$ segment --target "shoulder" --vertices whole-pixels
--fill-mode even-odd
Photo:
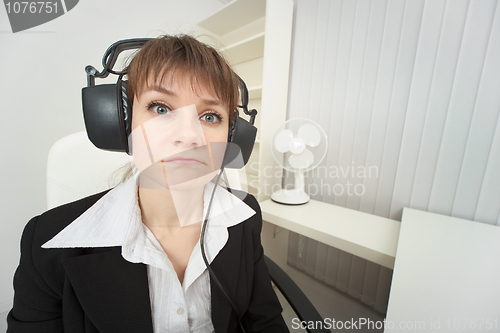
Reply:
[[[261,211],[260,206],[256,198],[251,194],[241,190],[237,190],[229,188],[227,190],[232,194],[239,198],[241,200],[251,208],[255,211],[258,218],[261,219]]]
[[[32,231],[34,238],[33,240],[38,243],[43,244],[52,238],[87,210],[109,191],[109,190],[83,198],[79,200],[53,208],[34,218],[26,225],[24,234],[27,231]]]
[[[229,188],[228,187],[228,191],[240,199],[244,202],[255,211],[259,216],[261,211],[260,206],[256,198],[251,194],[241,190],[237,190]]]
[[[108,190],[73,202],[56,207],[47,211],[42,214],[31,219],[24,228],[21,245],[26,242],[30,243],[33,249],[38,249],[43,244],[52,238],[77,218],[94,204],[110,190]]]
[[[81,248],[59,249],[45,249],[41,246],[53,237],[89,208],[104,195],[108,192],[107,191],[84,198],[80,200],[57,207],[31,219],[25,227],[21,239],[21,256],[17,276],[22,273],[32,277],[38,276],[37,281],[58,294],[62,293],[64,277],[64,272],[62,265],[66,258],[81,254],[87,250]]]
[[[231,193],[243,201],[247,205],[255,211],[255,214],[246,220],[234,226],[229,228],[229,230],[236,228],[242,228],[244,234],[253,238],[257,236],[260,237],[260,233],[262,228],[262,216],[260,206],[257,200],[253,195],[246,192],[240,190],[228,189]]]

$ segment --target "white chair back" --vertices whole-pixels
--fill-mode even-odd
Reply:
[[[104,151],[95,147],[88,138],[86,132],[78,132],[65,137],[56,142],[52,147],[49,153],[47,168],[47,205],[49,209],[102,191],[116,185],[121,176],[119,169],[131,161],[131,157],[124,153]]]

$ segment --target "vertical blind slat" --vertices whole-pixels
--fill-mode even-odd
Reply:
[[[402,21],[404,10],[404,2],[400,1],[389,1],[387,5],[387,12],[385,16],[383,37],[381,41],[381,51],[379,67],[379,74],[377,78],[375,97],[372,114],[372,121],[370,131],[370,137],[367,150],[368,152],[366,162],[367,166],[372,166],[380,170],[383,154],[383,150],[388,120],[391,95],[387,93],[392,91],[395,73],[395,65],[397,57],[397,47],[399,44]],[[366,192],[361,198],[360,210],[369,213],[374,213],[376,209],[375,205],[377,193],[377,189],[380,178],[365,178],[365,182]]]
[[[324,90],[321,88],[325,81],[325,67],[330,60],[327,51],[329,46],[328,43],[321,42],[316,43],[315,54],[315,62],[312,69],[313,73],[314,82],[311,86],[311,101],[309,109],[307,112],[308,118],[316,122],[320,122],[321,112],[317,112],[322,109],[322,105],[324,97]],[[316,39],[322,41],[325,37],[329,35],[330,24],[329,20],[330,10],[330,2],[321,1],[318,6],[316,33]],[[316,177],[309,177],[306,181],[307,185],[313,183],[318,187],[319,179]],[[322,201],[322,196],[318,190],[316,196]],[[329,107],[325,107],[324,109],[329,109]],[[328,95],[331,92],[327,92]]]
[[[412,189],[410,207],[423,210],[428,210],[433,181],[439,154],[439,149],[455,75],[456,68],[468,6],[468,0],[447,1],[441,31],[442,36],[439,41],[438,50],[428,105],[428,110],[426,114]]]
[[[347,86],[349,75],[349,69],[351,49],[353,40],[352,39],[354,24],[355,20],[356,2],[350,1],[342,1],[341,24],[339,28],[338,43],[336,52],[336,66],[333,73],[334,81],[333,89],[330,93],[331,97],[331,115],[330,128],[326,129],[329,136],[329,142],[328,153],[326,157],[327,162],[326,165],[339,165],[340,161],[340,154],[344,123],[346,114],[344,110],[346,101]],[[326,193],[323,195],[328,197],[328,202],[335,203],[336,197],[331,193]],[[327,180],[328,184],[332,187],[337,183],[337,178]],[[341,50],[345,50],[345,52],[338,52]]]
[[[375,310],[380,311],[378,312],[384,313],[387,311],[388,299],[392,278],[392,270],[385,267],[381,266],[377,289],[377,293],[375,302],[374,306]]]
[[[477,205],[474,217],[474,220],[498,225],[500,226],[500,175],[500,123],[500,108],[496,110],[499,114],[497,114],[496,128],[489,154],[488,160],[480,193],[478,198]]]
[[[428,108],[429,98],[432,87],[433,80],[442,21],[446,0],[425,2],[424,12],[422,18],[422,24],[416,53],[415,62],[403,131],[394,187],[391,204],[390,217],[394,219],[401,219],[402,207],[408,207],[410,203],[413,184],[418,158],[418,154],[423,133],[423,128]]]
[[[338,165],[347,169],[352,168],[352,155],[354,147],[355,132],[358,115],[358,103],[360,96],[360,88],[362,80],[366,38],[369,19],[370,7],[370,3],[362,2],[358,2],[355,10],[351,37],[352,41],[347,72],[347,79],[345,97],[343,130],[340,140],[339,162]],[[348,195],[353,191],[347,187],[351,179],[351,172],[348,172],[346,176],[339,177],[335,179],[330,179],[331,184],[338,184],[336,188],[336,193],[331,192],[330,194],[335,196],[334,204],[346,207]]]
[[[367,261],[359,257],[353,256],[350,274],[350,278],[348,294],[353,297],[360,299],[363,292],[364,277],[366,269],[366,265]]]
[[[352,260],[353,255],[343,251],[340,251],[339,258],[338,268],[337,283],[336,287],[342,291],[347,293],[349,287],[350,275]]]
[[[473,219],[487,163],[496,123],[491,119],[496,119],[500,108],[500,80],[497,79],[500,77],[500,30],[498,29],[491,29],[491,33],[486,44],[487,49],[481,73],[481,77],[475,103],[468,136],[457,188],[453,204],[452,215],[456,217],[472,220]],[[500,6],[496,5],[496,9],[491,12],[495,24],[498,24],[498,14],[500,10]],[[497,14],[495,21],[495,11]]]
[[[327,264],[325,280],[326,283],[335,287],[337,286],[338,274],[339,270],[340,256],[341,251],[338,249],[333,247],[329,247],[328,250],[327,260]]]
[[[365,273],[364,277],[363,292],[361,296],[361,301],[366,304],[373,307],[375,303],[377,291],[378,284],[378,280],[380,275],[380,270],[381,266],[369,261],[367,261]]]
[[[305,270],[308,274],[313,275],[316,269],[317,254],[317,250],[318,242],[314,240],[310,239],[309,238],[307,244]]]
[[[321,281],[325,281],[328,255],[328,245],[318,242],[317,253],[317,258],[316,265],[314,273],[315,278],[316,278]]]
[[[370,14],[366,42],[366,47],[363,68],[363,73],[358,108],[358,118],[355,132],[356,132],[353,150],[353,163],[356,167],[357,171],[361,170],[361,174],[357,174],[352,181],[354,189],[360,189],[358,193],[363,193],[365,187],[364,170],[368,169],[367,161],[368,145],[370,137],[370,126],[372,122],[372,117],[373,105],[375,97],[377,77],[385,74],[379,72],[379,66],[381,49],[381,42],[383,35],[385,18],[387,5],[387,1],[381,1],[374,5],[370,5]],[[361,195],[349,196],[346,207],[353,209],[360,210],[361,200]],[[377,179],[375,174],[373,179]]]
[[[472,1],[470,4],[465,25],[462,45],[460,51],[450,103],[445,125],[430,199],[429,210],[441,214],[450,215],[457,187],[472,115],[488,40],[492,17],[491,13],[494,8],[495,1]]]
[[[408,102],[408,98],[410,90],[411,79],[414,72],[415,55],[419,37],[424,1],[406,1],[404,12],[396,63],[396,73],[392,90],[390,107],[381,166],[380,169],[380,179],[378,187],[375,214],[380,216],[389,217],[389,213],[390,209],[396,171],[398,166],[398,159],[403,131],[403,126]]]

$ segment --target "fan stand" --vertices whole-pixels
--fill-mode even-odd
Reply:
[[[304,172],[299,170],[299,171],[295,173],[295,183],[293,189],[281,189],[277,191],[272,193],[271,198],[275,202],[284,204],[293,205],[298,205],[307,203],[310,199],[309,195],[304,191]]]

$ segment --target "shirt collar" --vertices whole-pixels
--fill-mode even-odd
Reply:
[[[132,243],[144,241],[144,233],[140,209],[138,204],[137,189],[137,181],[138,173],[136,175],[108,192],[86,211],[50,240],[41,246],[44,248],[67,248],[90,247],[106,247],[132,245]],[[226,241],[227,237],[218,232],[210,232],[211,229],[228,228],[244,221],[255,214],[256,212],[235,195],[229,192],[225,188],[218,186],[213,200],[207,232],[207,243]],[[216,185],[209,181],[204,190],[204,216],[205,216],[212,191]],[[209,257],[214,258],[216,253],[206,252]]]

